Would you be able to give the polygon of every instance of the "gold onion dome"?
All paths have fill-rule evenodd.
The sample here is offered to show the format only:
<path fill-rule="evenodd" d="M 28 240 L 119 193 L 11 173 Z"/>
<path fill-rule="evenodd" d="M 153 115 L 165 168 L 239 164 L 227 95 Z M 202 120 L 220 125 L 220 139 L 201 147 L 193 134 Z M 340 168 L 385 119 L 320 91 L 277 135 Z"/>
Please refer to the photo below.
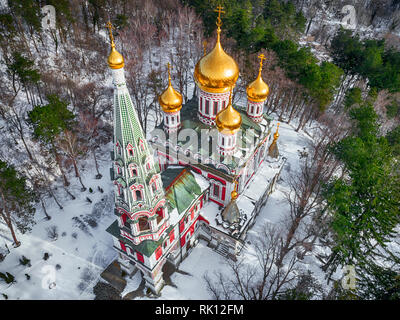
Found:
<path fill-rule="evenodd" d="M 110 22 L 107 23 L 107 28 L 109 29 L 109 33 L 111 44 L 111 51 L 108 57 L 107 61 L 110 68 L 115 69 L 119 69 L 124 67 L 124 60 L 123 56 L 115 49 L 114 37 L 113 39 L 112 30 L 113 28 Z"/>
<path fill-rule="evenodd" d="M 218 27 L 217 32 L 217 39 L 216 44 L 212 51 L 202 57 L 195 66 L 194 77 L 196 84 L 204 91 L 212 93 L 221 93 L 228 92 L 235 84 L 239 76 L 239 69 L 238 65 L 234 59 L 224 51 L 220 42 L 220 35 L 222 22 L 220 18 L 221 8 L 219 6 L 219 14 L 217 24 Z"/>
<path fill-rule="evenodd" d="M 274 136 L 274 141 L 272 142 L 276 142 L 279 137 L 279 133 L 278 132 L 280 124 L 281 123 L 277 123 L 277 127 L 276 132 L 275 131 L 273 138 Z"/>
<path fill-rule="evenodd" d="M 231 198 L 232 200 L 236 200 L 238 198 L 238 194 L 237 189 L 238 181 L 236 180 L 235 179 L 234 184 L 235 184 L 234 189 L 231 193 Z"/>
<path fill-rule="evenodd" d="M 227 107 L 218 112 L 216 116 L 216 125 L 219 131 L 220 132 L 224 134 L 230 134 L 232 135 L 236 133 L 239 129 L 242 123 L 242 119 L 240 113 L 232 107 L 232 90 L 230 93 L 229 103 Z"/>
<path fill-rule="evenodd" d="M 262 66 L 262 62 L 265 58 L 266 57 L 262 54 L 257 57 L 260 58 L 260 66 L 258 75 L 256 79 L 248 85 L 246 91 L 247 91 L 247 95 L 250 100 L 254 102 L 263 102 L 267 97 L 269 93 L 269 89 L 268 85 L 264 82 L 261 76 Z"/>
<path fill-rule="evenodd" d="M 170 64 L 168 63 L 169 84 L 168 85 L 167 89 L 159 96 L 159 103 L 161 106 L 164 112 L 168 112 L 170 113 L 175 112 L 180 110 L 182 106 L 182 95 L 173 88 L 171 82 L 170 68 Z"/>

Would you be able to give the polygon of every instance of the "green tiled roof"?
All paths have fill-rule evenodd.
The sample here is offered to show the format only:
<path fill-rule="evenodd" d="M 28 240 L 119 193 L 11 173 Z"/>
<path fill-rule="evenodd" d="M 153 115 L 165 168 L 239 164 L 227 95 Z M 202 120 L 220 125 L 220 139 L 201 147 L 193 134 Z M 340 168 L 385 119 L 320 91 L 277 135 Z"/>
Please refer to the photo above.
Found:
<path fill-rule="evenodd" d="M 179 214 L 185 212 L 196 198 L 200 195 L 202 191 L 195 178 L 193 174 L 188 169 L 182 168 L 169 168 L 161 173 L 161 177 L 163 181 L 163 185 L 167 188 L 166 194 L 166 198 L 168 199 L 171 209 L 177 208 Z"/>

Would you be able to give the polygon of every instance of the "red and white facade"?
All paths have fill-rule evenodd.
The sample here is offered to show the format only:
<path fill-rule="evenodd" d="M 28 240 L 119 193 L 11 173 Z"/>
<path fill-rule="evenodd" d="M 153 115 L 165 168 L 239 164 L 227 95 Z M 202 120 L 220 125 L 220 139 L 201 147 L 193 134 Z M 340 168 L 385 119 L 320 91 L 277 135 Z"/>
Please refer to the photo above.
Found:
<path fill-rule="evenodd" d="M 207 125 L 215 125 L 215 121 L 217 113 L 221 110 L 227 108 L 229 101 L 229 91 L 224 93 L 210 93 L 206 92 L 199 88 L 198 107 L 198 117 L 201 122 Z"/>
<path fill-rule="evenodd" d="M 163 127 L 165 132 L 169 134 L 170 133 L 177 132 L 181 126 L 180 111 L 179 109 L 178 111 L 174 112 L 163 112 Z"/>
<path fill-rule="evenodd" d="M 218 151 L 221 155 L 226 156 L 233 155 L 236 150 L 237 139 L 237 135 L 236 133 L 232 134 L 225 134 L 219 131 L 217 144 L 218 148 Z"/>
<path fill-rule="evenodd" d="M 263 116 L 264 104 L 265 100 L 260 102 L 255 102 L 248 98 L 247 101 L 247 114 L 249 118 L 250 118 L 255 122 L 261 122 L 263 118 Z"/>

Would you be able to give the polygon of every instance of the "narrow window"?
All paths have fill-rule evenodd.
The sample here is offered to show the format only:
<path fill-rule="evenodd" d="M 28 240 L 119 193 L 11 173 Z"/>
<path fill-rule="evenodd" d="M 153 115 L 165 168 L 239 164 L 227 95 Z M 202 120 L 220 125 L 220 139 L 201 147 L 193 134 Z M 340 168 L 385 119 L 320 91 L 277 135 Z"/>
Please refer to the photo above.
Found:
<path fill-rule="evenodd" d="M 135 191 L 136 201 L 141 201 L 142 199 L 142 192 L 139 190 L 137 190 Z"/>
<path fill-rule="evenodd" d="M 217 114 L 218 102 L 216 101 L 214 101 L 213 108 L 213 115 L 216 115 Z"/>
<path fill-rule="evenodd" d="M 205 114 L 209 115 L 209 100 L 206 100 L 205 103 Z"/>
<path fill-rule="evenodd" d="M 213 194 L 215 197 L 219 197 L 219 186 L 214 184 L 214 187 Z"/>

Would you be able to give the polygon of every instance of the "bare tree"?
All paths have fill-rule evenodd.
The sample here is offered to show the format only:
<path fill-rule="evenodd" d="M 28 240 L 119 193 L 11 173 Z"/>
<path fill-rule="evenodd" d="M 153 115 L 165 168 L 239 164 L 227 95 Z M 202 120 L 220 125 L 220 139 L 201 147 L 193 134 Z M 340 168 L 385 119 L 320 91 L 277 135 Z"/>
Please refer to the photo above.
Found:
<path fill-rule="evenodd" d="M 77 135 L 71 131 L 65 130 L 63 134 L 58 137 L 58 144 L 63 151 L 74 167 L 75 175 L 78 179 L 82 187 L 82 191 L 87 190 L 83 183 L 78 167 L 78 162 L 85 154 L 88 148 L 86 144 L 82 139 L 79 139 Z"/>
<path fill-rule="evenodd" d="M 339 167 L 339 163 L 329 151 L 329 147 L 333 142 L 338 141 L 347 133 L 348 127 L 348 123 L 343 119 L 330 117 L 326 115 L 320 119 L 321 123 L 316 130 L 314 140 L 308 151 L 300 152 L 301 161 L 299 173 L 289 175 L 288 182 L 290 190 L 284 194 L 290 207 L 290 211 L 289 215 L 285 220 L 287 227 L 287 233 L 282 237 L 281 250 L 281 255 L 278 260 L 280 264 L 286 255 L 292 250 L 296 248 L 302 247 L 303 251 L 300 255 L 302 258 L 307 252 L 312 251 L 314 244 L 322 230 L 319 224 L 321 217 L 324 213 L 325 204 L 322 195 L 322 186 L 335 174 L 337 174 Z"/>
<path fill-rule="evenodd" d="M 278 260 L 280 253 L 281 232 L 274 225 L 266 224 L 259 233 L 254 243 L 254 261 L 249 262 L 242 258 L 237 261 L 227 260 L 226 263 L 228 267 L 229 273 L 216 272 L 216 280 L 205 274 L 204 277 L 207 287 L 213 298 L 218 300 L 222 299 L 227 300 L 233 299 L 254 300 L 272 300 L 278 298 L 278 296 L 294 286 L 297 268 L 297 259 L 296 255 L 287 256 L 283 264 L 279 264 Z"/>

